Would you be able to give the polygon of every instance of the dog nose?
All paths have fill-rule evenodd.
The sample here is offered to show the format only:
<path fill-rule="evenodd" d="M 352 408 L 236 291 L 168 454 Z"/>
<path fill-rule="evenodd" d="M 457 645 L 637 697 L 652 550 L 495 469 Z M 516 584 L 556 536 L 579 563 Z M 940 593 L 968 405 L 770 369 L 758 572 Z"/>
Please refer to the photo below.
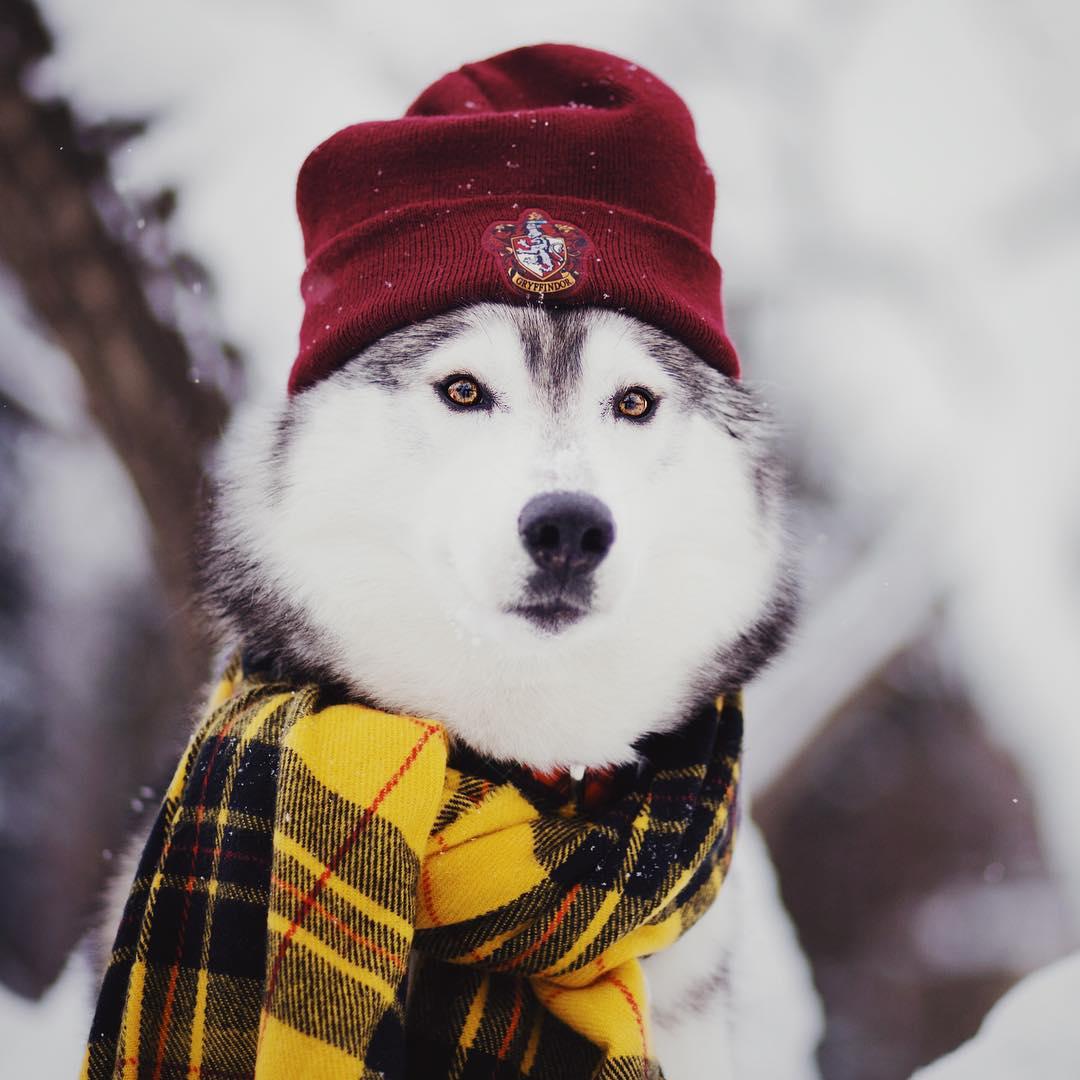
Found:
<path fill-rule="evenodd" d="M 595 569 L 610 550 L 615 537 L 614 521 L 608 507 L 596 497 L 584 493 L 552 492 L 533 497 L 524 507 L 519 517 L 518 528 L 523 544 L 536 564 L 542 569 L 565 579 L 584 575 Z"/>

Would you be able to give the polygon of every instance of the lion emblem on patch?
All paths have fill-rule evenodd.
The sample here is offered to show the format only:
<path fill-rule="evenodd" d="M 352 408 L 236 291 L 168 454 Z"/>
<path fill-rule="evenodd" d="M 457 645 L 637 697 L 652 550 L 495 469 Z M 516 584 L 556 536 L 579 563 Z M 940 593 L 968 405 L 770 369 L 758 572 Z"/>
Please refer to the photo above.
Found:
<path fill-rule="evenodd" d="M 498 222 L 490 226 L 485 235 L 485 248 L 500 259 L 508 281 L 513 287 L 528 293 L 542 295 L 567 292 L 577 286 L 584 275 L 585 266 L 583 258 L 593 247 L 584 231 L 572 224 L 552 219 L 545 211 L 533 208 L 525 210 L 516 222 Z"/>

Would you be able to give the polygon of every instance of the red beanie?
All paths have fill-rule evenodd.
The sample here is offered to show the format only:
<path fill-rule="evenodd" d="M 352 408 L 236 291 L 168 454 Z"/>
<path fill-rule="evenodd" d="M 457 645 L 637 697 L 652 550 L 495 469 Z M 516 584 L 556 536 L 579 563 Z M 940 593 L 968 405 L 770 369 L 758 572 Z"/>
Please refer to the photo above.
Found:
<path fill-rule="evenodd" d="M 295 394 L 325 376 L 379 337 L 398 328 L 470 302 L 599 306 L 629 313 L 676 336 L 717 369 L 737 377 L 738 358 L 725 332 L 720 294 L 721 271 L 710 250 L 715 185 L 695 140 L 693 121 L 681 98 L 648 71 L 609 54 L 577 47 L 547 44 L 513 50 L 446 75 L 423 92 L 402 119 L 353 125 L 332 136 L 309 155 L 299 174 L 297 201 L 308 263 L 301 284 L 306 309 L 288 389 Z"/>

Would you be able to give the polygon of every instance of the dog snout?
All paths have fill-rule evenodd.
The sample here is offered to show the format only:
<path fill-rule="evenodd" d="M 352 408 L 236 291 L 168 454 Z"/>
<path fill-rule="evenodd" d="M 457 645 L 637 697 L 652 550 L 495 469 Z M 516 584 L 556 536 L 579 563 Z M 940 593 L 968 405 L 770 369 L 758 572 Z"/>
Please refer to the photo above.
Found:
<path fill-rule="evenodd" d="M 536 496 L 527 503 L 519 516 L 518 527 L 522 542 L 539 569 L 563 580 L 584 576 L 593 571 L 605 558 L 615 539 L 615 525 L 609 508 L 596 497 L 581 492 L 552 492 Z"/>

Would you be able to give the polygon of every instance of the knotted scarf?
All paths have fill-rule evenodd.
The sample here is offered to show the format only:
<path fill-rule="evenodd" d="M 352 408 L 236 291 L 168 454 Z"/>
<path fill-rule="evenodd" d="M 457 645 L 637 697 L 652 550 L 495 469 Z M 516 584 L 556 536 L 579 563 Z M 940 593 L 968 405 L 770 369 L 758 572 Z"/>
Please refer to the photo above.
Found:
<path fill-rule="evenodd" d="M 717 893 L 730 860 L 742 719 L 737 699 L 724 699 L 692 716 L 677 732 L 643 741 L 641 763 L 615 771 L 601 806 L 591 809 L 563 785 L 542 782 L 523 768 L 487 761 L 452 743 L 441 725 L 332 698 L 315 685 L 297 687 L 246 676 L 235 663 L 223 679 L 168 788 L 133 883 L 98 1002 L 81 1075 L 88 1078 L 236 1080 L 510 1078 L 649 1078 L 663 1075 L 650 1052 L 646 992 L 640 958 L 669 944 L 696 921 Z"/>

